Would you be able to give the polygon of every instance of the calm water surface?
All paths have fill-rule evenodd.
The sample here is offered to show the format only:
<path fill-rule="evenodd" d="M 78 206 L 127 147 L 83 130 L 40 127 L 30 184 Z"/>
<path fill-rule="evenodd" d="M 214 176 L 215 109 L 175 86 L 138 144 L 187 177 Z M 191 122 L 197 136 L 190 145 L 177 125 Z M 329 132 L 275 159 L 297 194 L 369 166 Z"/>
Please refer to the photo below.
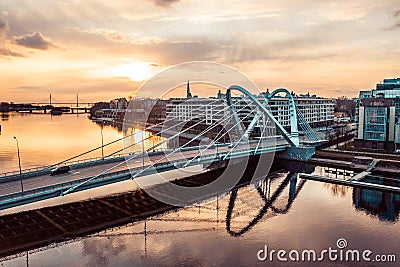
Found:
<path fill-rule="evenodd" d="M 232 266 L 245 265 L 285 266 L 292 265 L 310 266 L 310 263 L 295 263 L 261 262 L 257 260 L 257 252 L 266 245 L 271 249 L 299 250 L 312 249 L 317 252 L 330 247 L 337 249 L 336 241 L 341 238 L 347 239 L 348 249 L 371 250 L 374 254 L 395 254 L 400 261 L 400 225 L 398 221 L 400 206 L 400 195 L 369 190 L 355 189 L 348 187 L 298 179 L 295 173 L 283 171 L 263 183 L 258 191 L 246 186 L 205 204 L 191 206 L 117 228 L 108 229 L 97 234 L 42 248 L 17 255 L 2 262 L 3 266 L 26 266 L 28 260 L 29 266 Z M 2 147 L 2 158 L 6 154 L 7 165 L 2 161 L 2 166 L 16 164 L 8 158 L 14 151 L 13 135 L 17 132 L 24 144 L 32 144 L 25 147 L 23 156 L 28 159 L 28 155 L 39 153 L 36 164 L 43 162 L 52 149 L 48 147 L 61 142 L 61 148 L 65 153 L 64 157 L 99 144 L 100 127 L 83 117 L 69 116 L 53 118 L 43 117 L 36 119 L 46 125 L 61 125 L 51 130 L 61 135 L 44 138 L 45 130 L 31 126 L 22 126 L 33 118 L 17 115 L 3 124 L 3 132 L 0 138 Z M 367 266 L 367 263 L 323 262 L 318 266 Z M 121 134 L 111 128 L 105 128 L 105 137 L 110 140 Z M 370 263 L 369 266 L 400 266 L 396 263 Z M 317 167 L 313 173 L 325 175 L 325 168 Z M 70 123 L 64 133 L 60 128 L 66 122 Z M 64 158 L 54 151 L 54 161 Z M 36 139 L 43 143 L 37 145 L 33 144 Z M 30 129 L 30 134 L 26 133 L 24 129 Z M 36 163 L 33 157 L 29 162 Z"/>
<path fill-rule="evenodd" d="M 184 208 L 142 221 L 103 231 L 97 234 L 28 252 L 29 266 L 229 266 L 248 265 L 288 266 L 275 262 L 258 262 L 256 254 L 265 244 L 271 249 L 299 250 L 312 249 L 319 251 L 331 247 L 336 250 L 336 241 L 341 238 L 346 238 L 349 249 L 370 250 L 377 254 L 400 254 L 400 226 L 398 219 L 400 204 L 400 195 L 367 190 L 363 190 L 311 181 L 290 180 L 291 172 L 282 172 L 270 181 L 264 182 L 259 190 L 253 190 L 247 186 L 233 191 L 216 201 Z M 25 252 L 15 258 L 3 262 L 4 266 L 25 266 L 27 258 Z M 319 266 L 366 266 L 366 263 L 324 262 Z M 369 266 L 398 266 L 398 264 L 375 264 Z M 310 266 L 310 263 L 290 263 L 294 265 Z M 324 171 L 318 166 L 315 173 Z"/>
<path fill-rule="evenodd" d="M 123 132 L 110 125 L 102 125 L 88 119 L 87 114 L 64 114 L 60 116 L 52 116 L 48 114 L 12 113 L 1 113 L 0 122 L 2 126 L 2 130 L 0 136 L 0 173 L 18 170 L 18 162 L 16 142 L 13 138 L 15 135 L 19 141 L 22 169 L 26 169 L 34 167 L 52 164 L 56 163 L 92 149 L 101 146 L 102 142 L 101 134 L 103 133 L 104 144 L 123 137 Z M 108 155 L 122 148 L 122 140 L 104 148 L 104 156 Z M 74 160 L 102 157 L 102 151 L 99 149 Z M 159 137 L 155 136 L 148 139 L 146 143 L 146 147 L 152 146 L 153 142 L 159 142 Z M 136 129 L 131 129 L 138 133 L 131 137 L 132 143 L 142 138 L 140 131 Z M 138 146 L 131 149 L 140 151 L 142 147 Z M 146 137 L 152 134 L 146 133 Z"/>

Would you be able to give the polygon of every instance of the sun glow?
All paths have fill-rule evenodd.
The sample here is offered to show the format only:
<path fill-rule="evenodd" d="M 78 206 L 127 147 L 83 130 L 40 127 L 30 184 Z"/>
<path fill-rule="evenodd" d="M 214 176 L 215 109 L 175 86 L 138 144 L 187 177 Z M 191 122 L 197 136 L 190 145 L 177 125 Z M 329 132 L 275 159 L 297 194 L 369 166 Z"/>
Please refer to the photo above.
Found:
<path fill-rule="evenodd" d="M 140 82 L 148 78 L 152 75 L 152 66 L 147 62 L 132 62 L 130 63 L 121 65 L 114 67 L 112 71 L 112 75 L 118 77 L 127 77 L 134 81 Z"/>

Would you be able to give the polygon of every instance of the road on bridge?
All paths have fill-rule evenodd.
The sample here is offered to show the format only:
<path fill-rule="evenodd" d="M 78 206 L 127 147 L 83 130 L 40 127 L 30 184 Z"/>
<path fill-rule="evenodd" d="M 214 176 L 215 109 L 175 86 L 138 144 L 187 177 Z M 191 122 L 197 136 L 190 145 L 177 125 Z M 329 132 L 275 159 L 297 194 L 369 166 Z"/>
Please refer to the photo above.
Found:
<path fill-rule="evenodd" d="M 84 167 L 75 169 L 71 169 L 69 173 L 52 176 L 50 174 L 40 175 L 23 179 L 23 186 L 25 191 L 48 186 L 55 184 L 77 180 L 85 178 L 89 178 L 102 173 L 122 162 L 102 163 L 100 159 L 98 165 Z M 20 180 L 16 179 L 11 181 L 5 181 L 0 184 L 0 196 L 21 192 Z M 198 155 L 199 151 L 197 147 L 190 150 L 181 151 L 170 156 L 170 160 L 188 159 Z M 144 166 L 145 168 L 150 165 L 159 161 L 167 163 L 168 159 L 163 159 L 164 154 L 158 154 L 145 157 Z M 138 157 L 131 160 L 129 163 L 129 168 L 138 168 L 144 165 L 142 157 Z M 126 163 L 119 165 L 109 172 L 121 171 L 125 170 L 128 171 L 128 167 Z M 218 153 L 228 153 L 232 148 L 228 147 L 228 145 L 218 146 Z M 215 154 L 216 152 L 216 147 L 215 147 L 202 153 L 203 156 Z M 237 149 L 242 149 L 245 147 L 250 147 L 246 144 L 236 145 L 235 151 Z M 275 145 L 282 145 L 287 144 L 285 140 L 278 140 Z M 251 148 L 256 148 L 258 141 L 253 141 L 249 144 Z M 167 155 L 172 152 L 166 152 Z"/>

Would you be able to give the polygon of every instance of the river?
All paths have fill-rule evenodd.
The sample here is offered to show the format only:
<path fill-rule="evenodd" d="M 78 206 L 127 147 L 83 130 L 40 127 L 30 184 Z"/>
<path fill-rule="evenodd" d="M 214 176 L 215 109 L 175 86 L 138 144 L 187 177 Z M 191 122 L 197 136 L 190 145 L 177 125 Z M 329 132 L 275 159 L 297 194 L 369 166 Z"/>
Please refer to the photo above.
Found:
<path fill-rule="evenodd" d="M 90 120 L 87 114 L 64 114 L 60 116 L 53 116 L 49 114 L 12 113 L 1 113 L 0 154 L 0 173 L 18 170 L 17 144 L 13 137 L 17 137 L 19 143 L 21 163 L 22 170 L 45 165 L 51 165 L 90 150 L 102 146 L 102 134 L 104 145 L 123 136 L 122 129 L 108 124 L 101 124 Z M 121 141 L 105 147 L 103 151 L 105 156 L 122 149 L 123 145 Z M 102 150 L 98 149 L 73 160 L 102 157 Z M 152 146 L 153 141 L 158 142 L 159 137 L 146 133 L 149 138 L 146 143 L 146 147 Z M 132 138 L 141 138 L 140 130 L 134 129 L 138 136 L 133 135 Z M 138 146 L 136 150 L 141 150 L 142 146 Z"/>
<path fill-rule="evenodd" d="M 82 237 L 12 256 L 2 260 L 2 266 L 33 266 L 236 266 L 240 265 L 247 266 L 310 266 L 310 262 L 292 262 L 288 257 L 289 251 L 315 250 L 318 258 L 322 250 L 331 248 L 339 251 L 356 250 L 362 252 L 366 250 L 372 251 L 371 259 L 378 255 L 395 255 L 400 261 L 400 224 L 398 220 L 400 207 L 400 195 L 384 192 L 296 179 L 297 174 L 283 169 L 261 184 L 258 190 L 245 186 L 234 190 L 217 199 L 211 199 L 205 203 L 183 208 L 118 227 L 105 230 L 93 235 Z M 19 137 L 22 162 L 25 167 L 47 164 L 49 159 L 55 162 L 97 146 L 101 143 L 99 125 L 88 120 L 85 115 L 64 115 L 57 117 L 46 115 L 31 115 L 11 114 L 8 120 L 2 120 L 2 134 L 0 138 L 0 167 L 7 169 L 16 169 L 16 152 L 14 135 Z M 398 266 L 398 263 L 385 263 L 358 261 L 331 260 L 325 255 L 324 262 L 317 262 L 317 266 Z M 270 250 L 285 250 L 287 262 L 279 261 L 275 252 L 273 260 L 259 261 L 257 254 L 264 256 L 265 245 Z M 103 132 L 105 140 L 110 141 L 123 135 L 111 126 L 105 126 Z M 317 166 L 312 173 L 320 175 L 328 175 L 327 169 Z M 337 240 L 346 241 L 347 245 L 339 250 Z"/>

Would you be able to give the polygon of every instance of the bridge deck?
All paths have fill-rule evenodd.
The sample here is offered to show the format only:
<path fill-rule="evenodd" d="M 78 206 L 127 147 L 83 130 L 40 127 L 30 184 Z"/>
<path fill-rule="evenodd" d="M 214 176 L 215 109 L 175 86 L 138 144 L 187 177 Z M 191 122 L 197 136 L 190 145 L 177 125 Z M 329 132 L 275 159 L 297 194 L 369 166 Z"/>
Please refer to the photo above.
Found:
<path fill-rule="evenodd" d="M 54 176 L 47 174 L 41 174 L 29 178 L 25 178 L 23 182 L 24 186 L 24 195 L 20 191 L 20 181 L 17 179 L 0 183 L 0 209 L 4 209 L 33 202 L 58 196 L 67 189 L 86 181 L 96 175 L 104 172 L 117 164 L 115 162 L 103 164 L 100 160 L 97 165 L 85 167 L 77 169 L 72 169 L 70 173 Z M 128 168 L 126 164 L 122 164 L 105 174 L 98 177 L 76 190 L 83 190 L 132 178 L 130 173 L 140 173 L 139 177 L 172 169 L 185 163 L 191 158 L 198 155 L 198 148 L 188 148 L 169 159 L 163 159 L 164 155 L 157 154 L 151 155 L 145 159 L 144 164 L 142 158 L 138 158 L 131 161 Z M 249 147 L 243 148 L 239 147 L 234 153 L 231 153 L 227 159 L 252 155 L 256 152 L 256 154 L 280 151 L 286 149 L 286 145 L 261 148 L 254 152 L 255 143 Z M 191 165 L 194 165 L 218 161 L 231 150 L 228 146 L 218 147 L 218 158 L 215 154 L 215 150 L 210 150 L 203 153 L 201 160 L 194 160 Z M 140 171 L 145 170 L 143 173 Z"/>

